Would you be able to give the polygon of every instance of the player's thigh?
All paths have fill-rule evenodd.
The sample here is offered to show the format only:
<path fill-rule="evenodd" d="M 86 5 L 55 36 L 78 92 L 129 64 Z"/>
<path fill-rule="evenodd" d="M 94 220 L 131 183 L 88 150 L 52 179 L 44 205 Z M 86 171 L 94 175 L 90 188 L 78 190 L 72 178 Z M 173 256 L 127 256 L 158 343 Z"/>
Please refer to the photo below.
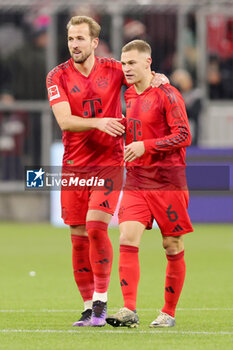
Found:
<path fill-rule="evenodd" d="M 113 215 L 104 211 L 98 210 L 90 210 L 92 209 L 88 210 L 86 218 L 86 221 L 100 221 L 109 224 L 111 220 L 112 216 Z"/>
<path fill-rule="evenodd" d="M 170 191 L 151 191 L 147 193 L 146 198 L 151 211 L 159 226 L 162 234 L 165 236 L 179 236 L 193 231 L 192 225 L 187 211 L 188 205 L 188 191 L 178 191 L 172 190 Z"/>
<path fill-rule="evenodd" d="M 140 241 L 143 233 L 146 227 L 145 225 L 140 222 L 136 221 L 124 221 L 126 222 L 122 222 L 119 226 L 120 232 L 120 245 L 126 245 L 137 246 L 137 248 L 140 244 Z"/>
<path fill-rule="evenodd" d="M 93 190 L 95 191 L 91 191 L 90 197 L 89 199 L 88 212 L 92 211 L 98 211 L 109 214 L 110 219 L 111 217 L 115 211 L 117 206 L 120 194 L 120 191 L 110 191 L 112 192 L 106 194 L 106 191 L 102 190 Z"/>
<path fill-rule="evenodd" d="M 104 186 L 96 186 L 91 189 L 90 193 L 89 206 L 89 210 L 98 210 L 113 215 L 116 209 L 118 202 L 121 190 L 123 178 L 123 167 L 118 166 L 112 167 L 106 166 L 96 170 L 96 175 L 100 179 L 104 179 Z"/>
<path fill-rule="evenodd" d="M 65 224 L 73 226 L 80 225 L 85 225 L 86 221 L 86 217 L 88 209 L 89 194 L 88 190 L 75 191 L 67 190 L 63 190 L 62 188 L 61 193 L 61 199 L 62 217 L 65 223 Z"/>
<path fill-rule="evenodd" d="M 150 229 L 151 229 L 153 220 L 153 217 L 151 212 L 148 206 L 148 204 L 144 197 L 143 192 L 143 191 L 129 191 L 124 190 L 122 198 L 120 203 L 119 214 L 118 212 L 119 223 L 127 222 L 131 221 L 138 222 L 145 226 L 145 228 Z"/>

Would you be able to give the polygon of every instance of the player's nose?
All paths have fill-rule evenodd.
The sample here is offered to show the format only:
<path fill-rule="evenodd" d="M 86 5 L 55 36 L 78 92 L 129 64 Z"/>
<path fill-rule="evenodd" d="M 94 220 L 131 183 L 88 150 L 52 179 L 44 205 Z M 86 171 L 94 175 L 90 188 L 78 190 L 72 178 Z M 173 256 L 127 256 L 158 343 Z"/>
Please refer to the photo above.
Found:
<path fill-rule="evenodd" d="M 78 48 L 78 43 L 75 39 L 72 43 L 72 48 Z"/>
<path fill-rule="evenodd" d="M 130 70 L 130 66 L 125 65 L 124 70 L 124 71 L 128 73 Z"/>

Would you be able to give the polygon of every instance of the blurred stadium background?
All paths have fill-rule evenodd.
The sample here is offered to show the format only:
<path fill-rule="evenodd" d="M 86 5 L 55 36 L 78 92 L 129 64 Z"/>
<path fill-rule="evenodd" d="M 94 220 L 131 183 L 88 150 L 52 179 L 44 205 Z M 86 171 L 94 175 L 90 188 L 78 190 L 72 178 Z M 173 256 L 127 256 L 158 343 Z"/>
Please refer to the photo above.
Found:
<path fill-rule="evenodd" d="M 119 59 L 122 45 L 135 38 L 147 39 L 153 47 L 153 70 L 167 75 L 173 84 L 181 90 L 185 100 L 192 131 L 193 143 L 187 152 L 187 160 L 189 165 L 226 166 L 227 176 L 223 187 L 206 191 L 197 187 L 195 191 L 191 191 L 190 214 L 193 222 L 233 222 L 233 78 L 233 1 L 221 0 L 101 0 L 91 1 L 53 0 L 0 0 L 0 221 L 45 222 L 50 220 L 50 192 L 25 191 L 25 165 L 33 168 L 52 164 L 51 151 L 53 145 L 61 142 L 61 133 L 52 115 L 46 96 L 45 79 L 47 74 L 53 67 L 69 58 L 66 40 L 66 23 L 73 14 L 85 14 L 93 17 L 102 25 L 101 40 L 97 52 L 98 56 L 113 57 Z M 217 183 L 221 180 L 221 172 L 214 175 Z M 198 171 L 195 176 L 202 178 L 202 174 Z"/>

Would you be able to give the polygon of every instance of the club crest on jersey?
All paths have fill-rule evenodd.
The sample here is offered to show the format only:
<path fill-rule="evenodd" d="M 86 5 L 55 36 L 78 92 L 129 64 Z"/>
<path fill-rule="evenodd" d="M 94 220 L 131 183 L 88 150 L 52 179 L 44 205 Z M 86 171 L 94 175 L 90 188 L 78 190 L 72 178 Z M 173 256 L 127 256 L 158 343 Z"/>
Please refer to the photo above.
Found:
<path fill-rule="evenodd" d="M 107 88 L 109 83 L 109 79 L 105 77 L 102 77 L 98 78 L 96 82 L 98 86 L 102 89 L 103 89 Z"/>
<path fill-rule="evenodd" d="M 151 107 L 152 103 L 150 100 L 144 100 L 141 107 L 143 112 L 147 112 Z"/>
<path fill-rule="evenodd" d="M 182 119 L 182 111 L 180 107 L 178 106 L 174 106 L 176 107 L 173 107 L 171 112 L 172 116 L 176 119 L 180 119 L 178 120 Z"/>
<path fill-rule="evenodd" d="M 54 85 L 48 88 L 49 100 L 50 101 L 51 101 L 55 99 L 60 97 L 60 95 L 59 90 L 57 85 Z"/>

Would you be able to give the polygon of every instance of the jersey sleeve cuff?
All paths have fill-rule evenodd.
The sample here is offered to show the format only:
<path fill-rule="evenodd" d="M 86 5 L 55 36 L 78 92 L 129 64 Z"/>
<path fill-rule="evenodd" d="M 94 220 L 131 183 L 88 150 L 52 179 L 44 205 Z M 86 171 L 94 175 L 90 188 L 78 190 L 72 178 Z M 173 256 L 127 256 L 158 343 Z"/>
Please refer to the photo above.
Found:
<path fill-rule="evenodd" d="M 154 146 L 154 140 L 148 139 L 150 140 L 146 140 L 142 141 L 144 142 L 145 151 L 149 153 L 152 153 L 150 152 L 155 151 Z"/>

